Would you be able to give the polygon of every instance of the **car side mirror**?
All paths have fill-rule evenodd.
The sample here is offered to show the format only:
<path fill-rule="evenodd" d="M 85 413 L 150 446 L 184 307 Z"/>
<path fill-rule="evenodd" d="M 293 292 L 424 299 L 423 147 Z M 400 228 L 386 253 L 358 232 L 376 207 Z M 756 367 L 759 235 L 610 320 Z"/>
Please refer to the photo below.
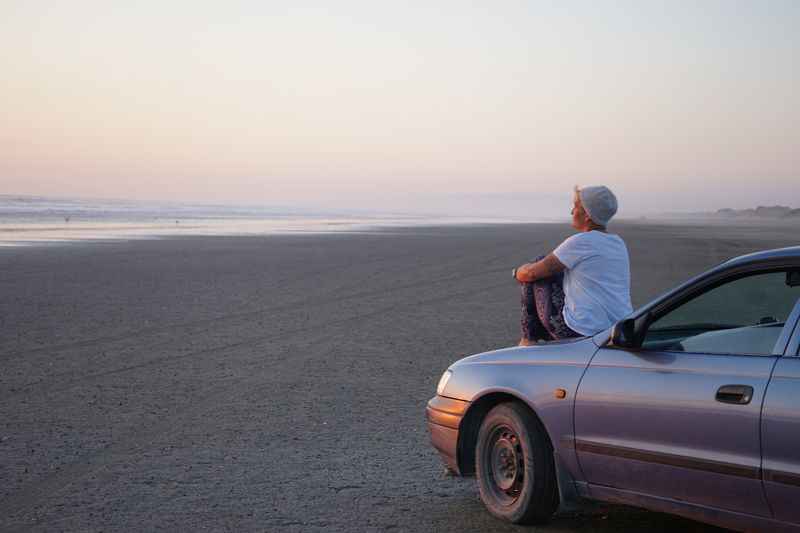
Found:
<path fill-rule="evenodd" d="M 637 348 L 635 340 L 635 320 L 632 318 L 627 318 L 618 322 L 613 326 L 609 342 L 609 346 L 620 348 L 629 348 L 627 349 Z"/>
<path fill-rule="evenodd" d="M 796 287 L 800 286 L 800 270 L 786 271 L 786 285 L 790 287 Z"/>

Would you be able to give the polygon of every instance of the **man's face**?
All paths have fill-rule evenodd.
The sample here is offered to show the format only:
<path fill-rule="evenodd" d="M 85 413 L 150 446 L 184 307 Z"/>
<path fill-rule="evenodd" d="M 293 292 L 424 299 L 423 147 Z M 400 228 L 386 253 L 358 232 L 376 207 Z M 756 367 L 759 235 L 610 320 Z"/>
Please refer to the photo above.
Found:
<path fill-rule="evenodd" d="M 572 227 L 579 230 L 582 230 L 588 219 L 588 215 L 582 205 L 579 196 L 576 192 L 573 199 L 573 207 L 571 212 L 572 216 Z"/>

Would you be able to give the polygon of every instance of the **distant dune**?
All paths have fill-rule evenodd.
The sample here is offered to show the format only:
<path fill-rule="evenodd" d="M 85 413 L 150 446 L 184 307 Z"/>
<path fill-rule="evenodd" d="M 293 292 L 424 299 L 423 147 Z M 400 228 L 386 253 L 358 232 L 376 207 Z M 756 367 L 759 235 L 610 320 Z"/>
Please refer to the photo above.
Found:
<path fill-rule="evenodd" d="M 759 206 L 755 208 L 740 209 L 722 208 L 712 212 L 672 212 L 660 213 L 645 217 L 639 217 L 639 221 L 649 220 L 658 221 L 666 221 L 676 223 L 688 223 L 707 222 L 712 223 L 716 221 L 728 223 L 735 221 L 743 223 L 761 222 L 792 223 L 800 222 L 800 208 L 794 208 L 786 206 L 775 205 L 773 206 Z"/>

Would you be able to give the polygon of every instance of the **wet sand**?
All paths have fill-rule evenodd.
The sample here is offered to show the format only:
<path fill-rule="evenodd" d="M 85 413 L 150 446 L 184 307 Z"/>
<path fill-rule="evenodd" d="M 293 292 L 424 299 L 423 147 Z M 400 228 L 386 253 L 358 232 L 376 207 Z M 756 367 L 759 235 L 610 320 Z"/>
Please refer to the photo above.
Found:
<path fill-rule="evenodd" d="M 512 267 L 550 249 L 571 232 L 566 224 L 406 229 L 362 234 L 182 238 L 0 249 L 0 481 L 0 530 L 45 531 L 66 530 L 453 531 L 518 531 L 488 516 L 480 503 L 473 480 L 446 477 L 425 429 L 424 408 L 442 371 L 458 357 L 516 343 L 518 331 L 517 287 L 509 275 Z M 797 226 L 751 227 L 619 223 L 612 228 L 626 239 L 632 256 L 634 304 L 641 304 L 675 284 L 727 258 L 756 250 L 799 244 Z M 713 531 L 709 526 L 644 511 L 612 508 L 607 515 L 562 516 L 538 531 Z"/>

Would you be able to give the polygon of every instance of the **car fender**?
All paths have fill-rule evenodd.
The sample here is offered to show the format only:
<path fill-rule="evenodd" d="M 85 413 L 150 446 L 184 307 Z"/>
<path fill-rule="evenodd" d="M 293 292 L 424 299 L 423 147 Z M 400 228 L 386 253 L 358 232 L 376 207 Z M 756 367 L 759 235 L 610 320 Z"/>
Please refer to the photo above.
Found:
<path fill-rule="evenodd" d="M 481 421 L 487 412 L 499 402 L 517 400 L 527 405 L 545 428 L 557 459 L 557 467 L 574 480 L 583 480 L 575 454 L 573 415 L 575 396 L 580 380 L 597 348 L 590 338 L 583 338 L 572 342 L 547 344 L 494 351 L 462 359 L 449 368 L 453 373 L 443 392 L 445 396 L 470 402 L 459 431 L 459 462 L 461 471 L 468 473 L 474 468 L 474 444 Z"/>

